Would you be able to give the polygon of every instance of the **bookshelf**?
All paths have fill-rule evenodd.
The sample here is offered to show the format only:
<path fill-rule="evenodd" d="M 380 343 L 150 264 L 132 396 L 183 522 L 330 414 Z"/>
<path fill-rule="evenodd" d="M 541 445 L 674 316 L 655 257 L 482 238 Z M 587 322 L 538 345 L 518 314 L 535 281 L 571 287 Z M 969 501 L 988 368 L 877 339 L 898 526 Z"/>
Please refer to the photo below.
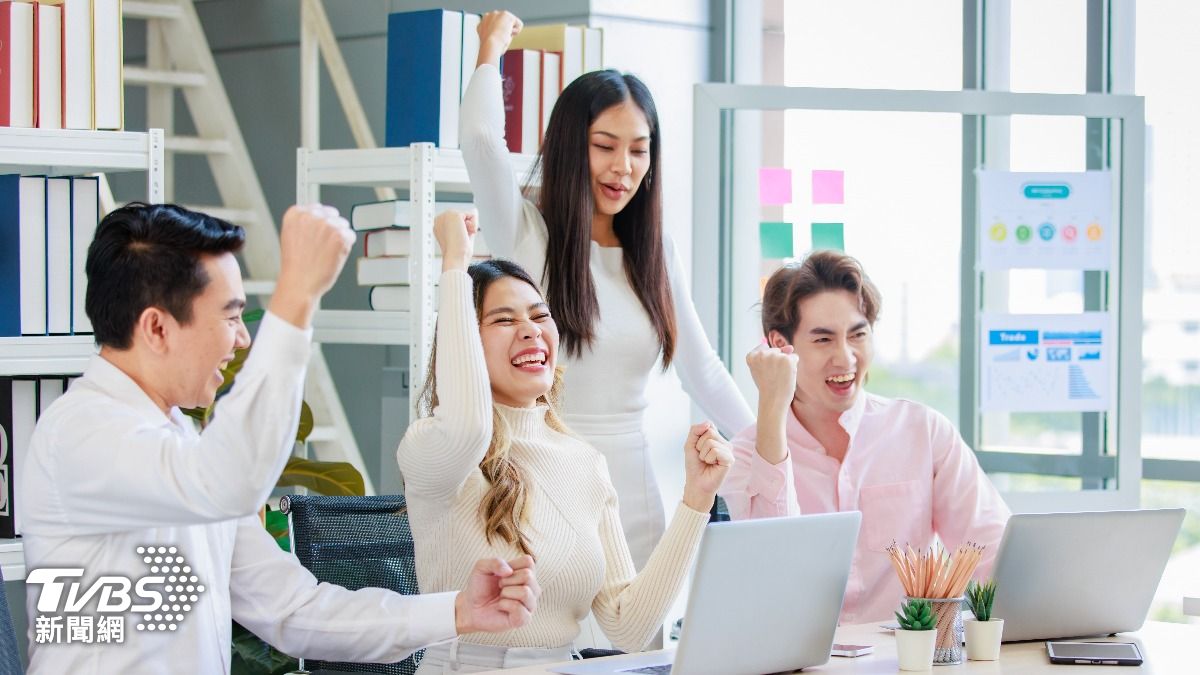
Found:
<path fill-rule="evenodd" d="M 19 539 L 0 539 L 0 566 L 5 581 L 23 580 L 26 572 L 22 544 Z"/>
<path fill-rule="evenodd" d="M 413 310 L 408 312 L 390 312 L 366 310 L 318 310 L 314 325 L 314 342 L 336 344 L 409 345 L 409 373 L 419 374 L 425 371 L 434 333 L 434 294 L 433 261 L 435 250 L 432 228 L 437 194 L 470 195 L 471 189 L 461 151 L 456 149 L 440 149 L 425 142 L 406 147 L 324 150 L 299 148 L 297 154 L 297 203 L 320 202 L 320 186 L 345 186 L 407 189 L 411 213 L 410 222 L 417 224 L 410 259 L 413 281 L 409 290 L 420 300 L 412 303 Z M 524 184 L 535 164 L 536 156 L 513 154 L 510 159 L 517 181 Z M 415 419 L 415 396 L 412 401 L 411 419 Z"/>
<path fill-rule="evenodd" d="M 91 335 L 75 336 L 19 337 L 8 337 L 0 338 L 0 376 L 76 375 L 83 371 L 92 355 L 97 352 Z"/>
<path fill-rule="evenodd" d="M 161 129 L 152 129 L 147 132 L 59 130 L 1 127 L 0 132 L 0 173 L 58 176 L 133 171 L 144 171 L 147 175 L 146 199 L 150 202 L 162 202 L 164 195 L 164 135 Z M 77 375 L 83 371 L 96 350 L 91 335 L 76 336 L 33 336 L 0 338 L 0 376 Z M 0 539 L 0 564 L 5 580 L 24 580 L 25 570 L 22 545 L 20 539 Z"/>

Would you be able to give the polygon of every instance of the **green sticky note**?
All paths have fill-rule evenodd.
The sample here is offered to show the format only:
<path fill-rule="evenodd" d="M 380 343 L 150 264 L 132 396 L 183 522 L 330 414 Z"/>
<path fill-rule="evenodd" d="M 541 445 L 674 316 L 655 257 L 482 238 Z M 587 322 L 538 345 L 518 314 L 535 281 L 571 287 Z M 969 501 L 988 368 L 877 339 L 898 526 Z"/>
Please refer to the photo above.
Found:
<path fill-rule="evenodd" d="M 761 256 L 765 259 L 775 259 L 792 257 L 794 255 L 793 248 L 793 227 L 791 223 L 783 222 L 760 222 L 760 240 Z"/>
<path fill-rule="evenodd" d="M 813 250 L 831 249 L 845 251 L 844 238 L 844 230 L 843 223 L 812 223 L 811 230 Z"/>

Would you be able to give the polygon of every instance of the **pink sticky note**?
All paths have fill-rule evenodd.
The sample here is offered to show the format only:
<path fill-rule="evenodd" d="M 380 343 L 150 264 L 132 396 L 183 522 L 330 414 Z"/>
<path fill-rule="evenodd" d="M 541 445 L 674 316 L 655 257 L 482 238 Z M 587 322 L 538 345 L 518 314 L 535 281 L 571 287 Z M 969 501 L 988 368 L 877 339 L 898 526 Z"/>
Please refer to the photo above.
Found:
<path fill-rule="evenodd" d="M 761 205 L 780 205 L 792 203 L 792 173 L 790 169 L 763 167 L 759 169 L 759 197 Z"/>
<path fill-rule="evenodd" d="M 844 204 L 844 172 L 840 170 L 812 170 L 812 199 L 814 204 Z"/>

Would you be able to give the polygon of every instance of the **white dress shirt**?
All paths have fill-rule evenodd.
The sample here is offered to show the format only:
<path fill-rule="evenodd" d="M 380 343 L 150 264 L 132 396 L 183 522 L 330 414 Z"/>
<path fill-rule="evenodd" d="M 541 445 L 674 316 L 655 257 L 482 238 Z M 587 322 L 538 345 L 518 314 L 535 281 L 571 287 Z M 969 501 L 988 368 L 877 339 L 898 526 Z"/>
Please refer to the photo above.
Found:
<path fill-rule="evenodd" d="M 30 574 L 40 568 L 83 568 L 80 597 L 99 575 L 123 575 L 133 582 L 152 573 L 138 547 L 173 549 L 185 562 L 174 562 L 190 587 L 172 601 L 162 586 L 152 586 L 182 610 L 159 610 L 163 617 L 124 612 L 124 643 L 36 643 L 38 600 L 48 585 L 28 585 L 30 673 L 229 673 L 231 666 L 231 618 L 285 652 L 297 657 L 394 663 L 421 646 L 455 636 L 454 593 L 407 597 L 374 587 L 353 592 L 318 581 L 269 536 L 255 514 L 267 499 L 289 455 L 297 423 L 311 335 L 269 313 L 264 318 L 252 351 L 231 392 L 220 400 L 213 420 L 201 434 L 177 408 L 165 415 L 128 375 L 98 355 L 81 378 L 43 414 L 35 430 L 22 480 L 25 561 Z M 77 615 L 100 617 L 94 596 Z M 175 624 L 152 632 L 138 625 Z M 69 586 L 58 604 L 60 611 L 68 600 Z M 134 606 L 146 603 L 131 589 Z M 62 641 L 68 633 L 64 613 Z"/>

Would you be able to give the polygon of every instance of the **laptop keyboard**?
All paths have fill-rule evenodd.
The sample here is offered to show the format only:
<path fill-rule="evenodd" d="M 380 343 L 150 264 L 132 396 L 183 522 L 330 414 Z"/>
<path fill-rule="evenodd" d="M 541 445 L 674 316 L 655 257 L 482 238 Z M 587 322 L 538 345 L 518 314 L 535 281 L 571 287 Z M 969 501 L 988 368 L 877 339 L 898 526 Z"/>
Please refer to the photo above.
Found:
<path fill-rule="evenodd" d="M 621 672 L 637 673 L 649 675 L 665 675 L 671 672 L 672 668 L 672 664 L 665 664 L 664 665 L 650 666 Z"/>

